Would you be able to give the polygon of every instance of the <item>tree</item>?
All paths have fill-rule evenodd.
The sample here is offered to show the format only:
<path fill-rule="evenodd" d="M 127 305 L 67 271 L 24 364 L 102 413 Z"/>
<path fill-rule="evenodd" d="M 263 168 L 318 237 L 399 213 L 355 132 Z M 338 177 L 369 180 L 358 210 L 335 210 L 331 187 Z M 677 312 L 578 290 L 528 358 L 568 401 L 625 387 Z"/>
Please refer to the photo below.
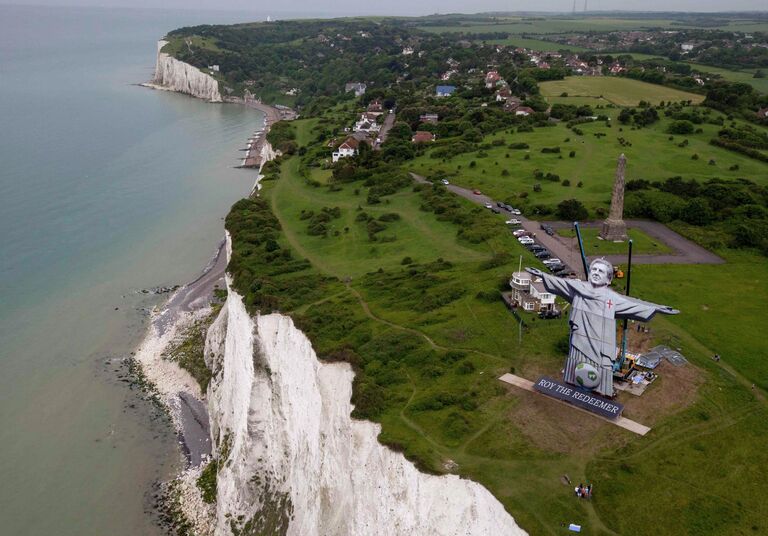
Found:
<path fill-rule="evenodd" d="M 559 218 L 569 221 L 573 221 L 584 220 L 588 218 L 588 212 L 585 206 L 579 201 L 575 199 L 567 199 L 558 204 L 557 209 L 557 214 Z"/>
<path fill-rule="evenodd" d="M 671 123 L 668 128 L 666 132 L 673 134 L 680 134 L 684 135 L 693 133 L 695 128 L 693 123 L 689 121 L 685 120 L 676 120 Z"/>

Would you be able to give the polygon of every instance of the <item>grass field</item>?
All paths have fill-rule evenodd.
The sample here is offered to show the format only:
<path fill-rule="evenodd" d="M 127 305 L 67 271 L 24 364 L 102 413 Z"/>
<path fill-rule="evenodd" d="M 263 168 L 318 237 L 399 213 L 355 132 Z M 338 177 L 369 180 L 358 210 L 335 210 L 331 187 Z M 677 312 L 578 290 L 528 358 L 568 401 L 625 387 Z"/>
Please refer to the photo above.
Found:
<path fill-rule="evenodd" d="M 691 67 L 697 70 L 709 73 L 717 74 L 729 81 L 746 83 L 752 86 L 758 91 L 764 93 L 768 93 L 768 78 L 753 78 L 754 70 L 747 70 L 741 71 L 725 69 L 699 64 L 690 63 Z"/>
<path fill-rule="evenodd" d="M 448 459 L 458 465 L 457 472 L 487 486 L 530 534 L 562 534 L 562 522 L 581 523 L 588 534 L 709 534 L 765 533 L 768 508 L 758 487 L 768 478 L 768 456 L 764 448 L 768 419 L 765 398 L 756 399 L 749 389 L 751 381 L 768 388 L 762 356 L 768 355 L 768 342 L 760 337 L 762 321 L 759 309 L 768 299 L 768 267 L 761 256 L 721 252 L 730 262 L 719 266 L 639 266 L 633 274 L 634 295 L 681 308 L 680 316 L 651 322 L 653 340 L 679 347 L 692 363 L 681 369 L 662 367 L 661 378 L 642 399 L 622 398 L 627 416 L 654 427 L 643 439 L 584 414 L 500 384 L 495 378 L 511 369 L 529 379 L 544 373 L 557 375 L 563 361 L 554 344 L 567 333 L 567 320 L 541 321 L 528 314 L 520 343 L 517 323 L 499 301 L 478 299 L 478 292 L 495 293 L 501 279 L 517 268 L 517 255 L 524 255 L 524 266 L 537 262 L 512 239 L 499 220 L 499 234 L 477 245 L 458 240 L 456 227 L 420 209 L 418 194 L 407 188 L 384 198 L 380 205 L 366 205 L 366 188 L 357 183 L 344 184 L 339 191 L 309 185 L 299 174 L 297 156 L 284 162 L 279 180 L 265 182 L 262 194 L 281 221 L 284 245 L 325 274 L 352 279 L 346 287 L 339 285 L 323 300 L 306 304 L 296 313 L 323 320 L 306 328 L 318 352 L 357 336 L 366 342 L 357 350 L 398 356 L 387 389 L 390 404 L 382 416 L 382 439 L 439 473 Z M 400 262 L 405 255 L 423 264 L 441 256 L 453 265 L 434 268 L 440 291 L 463 288 L 462 296 L 435 309 L 423 310 L 421 302 L 433 294 L 414 295 L 414 280 Z M 394 212 L 400 216 L 382 234 L 396 236 L 392 242 L 371 242 L 356 218 L 361 210 L 374 215 Z M 300 210 L 319 210 L 323 206 L 340 208 L 328 237 L 310 236 Z M 569 131 L 560 126 L 511 137 L 553 146 Z M 589 503 L 573 498 L 573 487 L 562 482 L 562 474 L 595 485 L 595 498 Z M 318 120 L 294 121 L 300 145 L 308 144 Z M 464 393 L 471 397 L 460 405 L 428 406 L 445 393 Z M 585 173 L 605 150 L 597 139 L 588 159 L 580 164 Z M 435 359 L 446 352 L 459 352 L 463 366 L 447 365 Z M 594 193 L 602 199 L 611 190 L 612 166 Z M 485 177 L 488 189 L 504 190 L 507 185 L 497 174 Z M 490 268 L 483 263 L 499 252 L 510 253 L 508 260 Z M 479 160 L 478 168 L 492 169 L 495 153 Z M 389 365 L 382 359 L 366 364 L 366 371 Z M 709 359 L 715 351 L 724 356 L 720 366 Z M 477 218 L 494 218 L 488 211 L 476 208 Z M 312 178 L 327 177 L 327 172 L 317 170 Z M 338 330 L 332 338 L 322 330 Z M 586 186 L 574 195 L 591 192 Z"/>
<path fill-rule="evenodd" d="M 508 32 L 512 34 L 543 34 L 566 33 L 589 31 L 636 30 L 651 28 L 665 28 L 671 26 L 672 20 L 634 20 L 592 17 L 588 18 L 552 18 L 546 19 L 510 18 L 502 20 L 495 24 L 463 24 L 459 26 L 429 26 L 420 28 L 434 33 L 471 32 L 475 33 L 484 32 Z"/>
<path fill-rule="evenodd" d="M 609 129 L 603 121 L 579 125 L 584 134 L 579 136 L 562 124 L 523 133 L 499 133 L 485 138 L 488 143 L 495 139 L 503 139 L 504 146 L 458 155 L 450 159 L 433 159 L 427 154 L 416 159 L 412 166 L 414 171 L 427 177 L 442 172 L 450 177 L 451 182 L 468 188 L 477 189 L 499 200 L 507 199 L 510 204 L 531 207 L 540 204 L 553 206 L 565 199 L 577 198 L 592 210 L 599 207 L 608 209 L 617 157 L 623 152 L 627 158 L 627 180 L 642 178 L 653 181 L 680 175 L 686 179 L 731 178 L 745 177 L 764 185 L 768 183 L 767 164 L 708 144 L 721 127 L 714 125 L 701 125 L 703 133 L 672 137 L 665 132 L 671 120 L 664 118 L 652 126 L 634 130 L 630 127 L 621 127 L 617 122 Z M 535 170 L 556 175 L 570 181 L 570 186 L 535 178 Z M 529 149 L 508 149 L 506 145 L 520 142 L 529 144 Z M 560 147 L 560 154 L 541 153 L 542 148 Z M 615 117 L 619 111 L 614 108 L 596 110 Z M 541 192 L 533 191 L 534 184 L 540 184 Z M 689 144 L 682 148 L 678 146 L 686 138 Z M 574 158 L 568 157 L 571 150 L 575 151 Z M 700 155 L 698 160 L 691 159 L 694 154 Z M 728 169 L 738 164 L 739 170 Z"/>
<path fill-rule="evenodd" d="M 558 96 L 565 92 L 570 96 L 589 97 L 601 97 L 619 106 L 635 106 L 642 100 L 656 104 L 662 101 L 677 101 L 690 100 L 695 103 L 699 103 L 704 100 L 704 96 L 631 79 L 616 77 L 567 77 L 563 80 L 548 81 L 540 84 L 541 93 L 546 97 L 553 97 Z"/>
<path fill-rule="evenodd" d="M 600 230 L 596 228 L 582 227 L 581 230 L 582 239 L 584 244 L 585 252 L 588 256 L 599 255 L 626 254 L 628 250 L 628 246 L 626 242 L 609 242 L 598 238 Z M 629 229 L 627 234 L 633 242 L 633 253 L 638 254 L 659 254 L 670 253 L 671 249 L 663 243 L 650 237 L 638 229 Z M 562 236 L 574 239 L 576 235 L 574 229 L 558 229 L 557 233 Z"/>
<path fill-rule="evenodd" d="M 576 52 L 583 52 L 588 50 L 586 48 L 543 40 L 533 39 L 513 36 L 507 39 L 499 40 L 490 40 L 495 44 L 507 45 L 526 48 L 540 51 L 553 52 L 561 50 L 566 50 Z"/>

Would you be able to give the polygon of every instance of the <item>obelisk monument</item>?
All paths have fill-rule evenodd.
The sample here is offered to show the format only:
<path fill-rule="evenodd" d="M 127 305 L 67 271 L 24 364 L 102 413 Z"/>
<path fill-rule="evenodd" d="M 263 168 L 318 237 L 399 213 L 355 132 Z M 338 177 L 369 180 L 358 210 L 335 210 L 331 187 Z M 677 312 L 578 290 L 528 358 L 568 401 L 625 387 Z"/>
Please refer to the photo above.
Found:
<path fill-rule="evenodd" d="M 612 241 L 627 241 L 626 225 L 623 219 L 623 212 L 625 181 L 625 174 L 626 158 L 624 154 L 620 154 L 618 160 L 612 194 L 610 211 L 607 219 L 603 222 L 600 234 L 601 239 Z"/>

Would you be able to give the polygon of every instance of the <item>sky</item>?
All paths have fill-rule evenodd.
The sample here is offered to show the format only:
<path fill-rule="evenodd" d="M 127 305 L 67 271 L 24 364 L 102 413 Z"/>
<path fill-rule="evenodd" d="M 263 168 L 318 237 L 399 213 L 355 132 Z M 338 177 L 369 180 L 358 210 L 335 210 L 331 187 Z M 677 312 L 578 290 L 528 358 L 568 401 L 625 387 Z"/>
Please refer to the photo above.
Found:
<path fill-rule="evenodd" d="M 141 8 L 195 9 L 253 11 L 258 14 L 275 12 L 273 17 L 284 18 L 306 14 L 316 15 L 322 13 L 330 16 L 351 15 L 423 15 L 437 13 L 474 13 L 492 11 L 540 11 L 571 12 L 574 0 L 377 0 L 335 0 L 331 2 L 315 0 L 293 0 L 283 3 L 264 0 L 45 0 L 0 0 L 0 4 L 68 6 L 130 7 Z M 589 10 L 614 10 L 641 9 L 647 11 L 768 11 L 768 0 L 645 0 L 641 3 L 628 2 L 624 0 L 588 0 Z M 584 0 L 576 0 L 578 10 L 583 9 Z"/>

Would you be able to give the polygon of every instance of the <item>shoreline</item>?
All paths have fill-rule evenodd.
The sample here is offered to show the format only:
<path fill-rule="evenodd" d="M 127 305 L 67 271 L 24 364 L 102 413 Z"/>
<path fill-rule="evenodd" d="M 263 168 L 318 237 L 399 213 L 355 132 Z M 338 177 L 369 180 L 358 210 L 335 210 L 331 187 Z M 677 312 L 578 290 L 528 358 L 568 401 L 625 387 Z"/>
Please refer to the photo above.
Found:
<path fill-rule="evenodd" d="M 172 344 L 183 336 L 185 330 L 210 313 L 215 290 L 226 288 L 225 275 L 228 258 L 225 236 L 217 246 L 214 254 L 198 276 L 179 288 L 152 312 L 146 334 L 135 350 L 135 358 L 145 376 L 168 410 L 179 439 L 180 450 L 186 461 L 184 472 L 200 467 L 211 455 L 210 429 L 205 398 L 196 380 L 184 369 L 175 363 L 168 360 L 163 355 Z M 256 193 L 260 187 L 261 171 L 264 164 L 276 156 L 266 137 L 272 124 L 285 118 L 295 116 L 292 110 L 286 112 L 253 99 L 230 98 L 226 102 L 232 104 L 238 104 L 263 112 L 265 117 L 261 126 L 249 139 L 248 151 L 255 154 L 257 164 L 249 166 L 237 166 L 249 169 L 258 169 L 256 179 L 249 195 Z M 139 86 L 168 91 L 175 91 L 149 82 Z"/>

